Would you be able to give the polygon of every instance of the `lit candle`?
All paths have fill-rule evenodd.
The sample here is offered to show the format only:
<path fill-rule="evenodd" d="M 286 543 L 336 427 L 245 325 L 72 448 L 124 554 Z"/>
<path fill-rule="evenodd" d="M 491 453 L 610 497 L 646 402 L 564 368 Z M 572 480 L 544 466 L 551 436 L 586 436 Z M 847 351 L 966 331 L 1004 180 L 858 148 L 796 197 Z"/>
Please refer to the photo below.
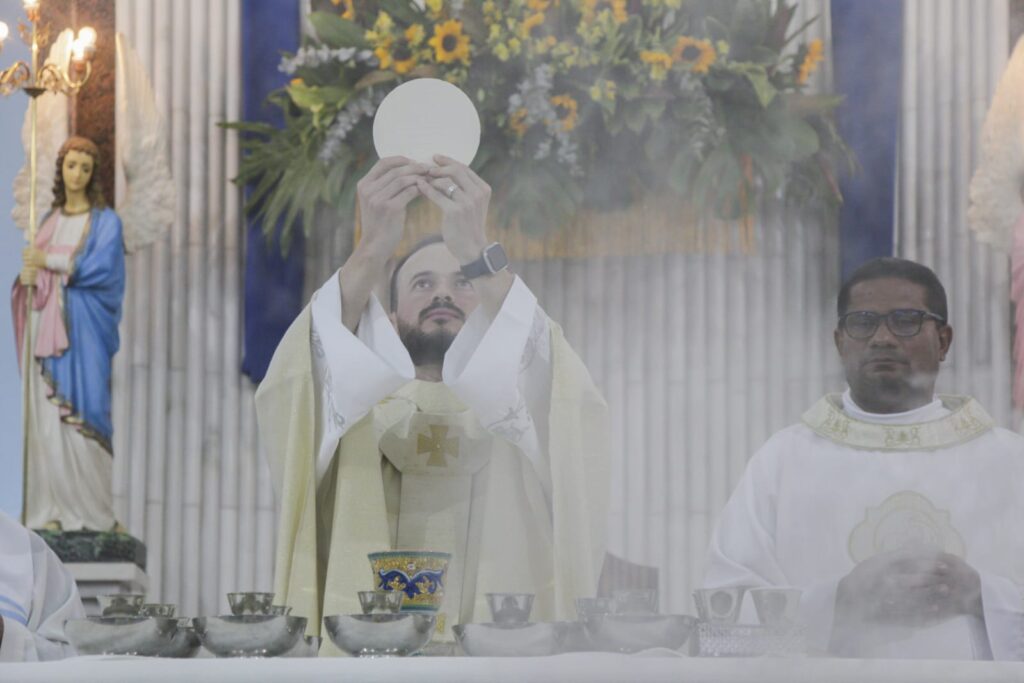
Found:
<path fill-rule="evenodd" d="M 95 46 L 97 38 L 96 32 L 92 27 L 86 26 L 79 30 L 77 40 L 82 42 L 83 46 L 90 47 Z"/>
<path fill-rule="evenodd" d="M 81 62 L 85 61 L 86 55 L 86 50 L 87 46 L 79 39 L 77 39 L 72 42 L 71 49 L 71 59 L 75 62 Z"/>
<path fill-rule="evenodd" d="M 0 45 L 5 41 L 9 34 L 9 29 L 7 24 L 1 21 L 0 22 Z"/>

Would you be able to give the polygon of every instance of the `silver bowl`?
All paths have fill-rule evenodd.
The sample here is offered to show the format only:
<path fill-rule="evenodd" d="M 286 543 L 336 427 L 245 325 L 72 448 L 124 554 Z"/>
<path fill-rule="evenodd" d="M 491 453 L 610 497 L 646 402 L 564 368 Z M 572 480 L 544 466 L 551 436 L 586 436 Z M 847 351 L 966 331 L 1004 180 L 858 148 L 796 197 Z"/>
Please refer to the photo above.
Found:
<path fill-rule="evenodd" d="M 321 641 L 321 636 L 305 636 L 296 642 L 295 646 L 283 654 L 282 657 L 298 658 L 317 657 L 320 649 Z"/>
<path fill-rule="evenodd" d="M 180 656 L 173 654 L 179 646 L 176 641 L 178 631 L 176 619 L 155 617 L 126 616 L 122 617 L 91 617 L 69 620 L 64 627 L 66 635 L 80 655 L 114 654 L 119 655 L 162 656 Z"/>
<path fill-rule="evenodd" d="M 240 616 L 230 615 L 226 616 L 195 618 L 194 623 L 196 632 L 204 647 L 218 657 L 273 657 L 281 655 L 292 649 L 303 637 L 307 622 L 306 618 L 280 615 L 246 615 Z"/>
<path fill-rule="evenodd" d="M 696 627 L 697 619 L 688 615 L 595 615 L 584 620 L 584 629 L 594 645 L 603 650 L 625 653 L 631 653 L 646 649 L 659 647 L 676 650 L 682 647 Z"/>
<path fill-rule="evenodd" d="M 435 630 L 436 613 L 414 613 L 337 615 L 325 617 L 324 622 L 328 637 L 340 649 L 353 656 L 366 657 L 406 656 L 419 652 L 429 641 Z"/>
<path fill-rule="evenodd" d="M 201 642 L 194 628 L 189 627 L 185 628 L 179 627 L 167 649 L 158 656 L 164 657 L 181 658 L 190 658 L 196 655 L 201 646 Z"/>
<path fill-rule="evenodd" d="M 570 625 L 564 622 L 538 622 L 514 625 L 494 624 L 471 624 L 457 625 L 452 628 L 457 641 L 464 653 L 470 656 L 493 657 L 504 657 L 547 656 L 561 653 Z"/>

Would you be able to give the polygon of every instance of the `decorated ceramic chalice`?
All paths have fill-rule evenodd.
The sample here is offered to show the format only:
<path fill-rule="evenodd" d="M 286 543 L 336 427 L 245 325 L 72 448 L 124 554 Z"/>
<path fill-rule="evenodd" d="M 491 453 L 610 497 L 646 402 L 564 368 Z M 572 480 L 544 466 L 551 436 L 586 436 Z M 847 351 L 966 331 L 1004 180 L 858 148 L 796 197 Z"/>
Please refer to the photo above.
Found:
<path fill-rule="evenodd" d="M 384 551 L 368 555 L 373 574 L 375 590 L 398 591 L 405 593 L 401 606 L 401 612 L 436 612 L 443 602 L 445 576 L 450 558 L 449 553 L 426 551 Z"/>

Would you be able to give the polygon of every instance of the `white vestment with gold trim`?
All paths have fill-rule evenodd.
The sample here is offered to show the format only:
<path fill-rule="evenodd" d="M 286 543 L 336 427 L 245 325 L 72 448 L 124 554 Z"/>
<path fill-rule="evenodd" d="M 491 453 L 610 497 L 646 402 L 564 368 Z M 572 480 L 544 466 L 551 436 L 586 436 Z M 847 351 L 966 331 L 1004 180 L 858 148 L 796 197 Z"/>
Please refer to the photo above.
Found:
<path fill-rule="evenodd" d="M 1024 494 L 1024 437 L 998 427 L 972 398 L 945 396 L 922 408 L 895 415 L 866 414 L 847 393 L 827 396 L 804 414 L 801 422 L 774 434 L 754 456 L 721 515 L 711 543 L 705 586 L 790 586 L 804 589 L 801 611 L 813 649 L 824 652 L 830 641 L 837 584 L 858 563 L 879 553 L 917 545 L 933 546 L 962 558 L 981 575 L 984 619 L 962 616 L 923 628 L 871 625 L 855 643 L 844 643 L 844 652 L 866 657 L 1024 660 Z"/>
<path fill-rule="evenodd" d="M 285 335 L 256 397 L 259 419 L 282 504 L 274 585 L 280 601 L 311 620 L 307 631 L 317 634 L 322 615 L 358 612 L 356 592 L 374 587 L 367 553 L 389 549 L 445 551 L 453 555 L 445 589 L 446 637 L 452 624 L 490 620 L 483 597 L 486 592 L 535 592 L 534 617 L 540 621 L 571 618 L 576 597 L 594 594 L 602 556 L 608 484 L 607 408 L 582 364 L 524 283 L 517 278 L 498 313 L 490 320 L 480 308 L 469 316 L 444 358 L 442 383 L 417 381 L 411 359 L 378 300 L 372 296 L 354 335 L 343 324 L 338 276 L 330 278 Z M 328 643 L 320 654 L 336 654 Z"/>

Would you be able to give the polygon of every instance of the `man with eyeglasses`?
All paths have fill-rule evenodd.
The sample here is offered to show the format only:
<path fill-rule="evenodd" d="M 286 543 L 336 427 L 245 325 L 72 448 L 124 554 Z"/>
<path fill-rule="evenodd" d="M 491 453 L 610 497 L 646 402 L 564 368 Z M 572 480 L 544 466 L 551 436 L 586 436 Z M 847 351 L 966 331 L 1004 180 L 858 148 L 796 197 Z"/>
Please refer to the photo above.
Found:
<path fill-rule="evenodd" d="M 838 323 L 833 337 L 849 384 L 845 393 L 825 396 L 795 424 L 774 435 L 754 456 L 719 520 L 710 548 L 706 586 L 784 586 L 801 588 L 800 612 L 811 649 L 840 656 L 977 659 L 1024 659 L 1024 499 L 1018 487 L 1024 479 L 1024 438 L 996 426 L 979 404 L 967 396 L 935 396 L 936 377 L 953 341 L 944 288 L 931 269 L 910 261 L 883 257 L 864 264 L 843 285 L 838 298 Z"/>

